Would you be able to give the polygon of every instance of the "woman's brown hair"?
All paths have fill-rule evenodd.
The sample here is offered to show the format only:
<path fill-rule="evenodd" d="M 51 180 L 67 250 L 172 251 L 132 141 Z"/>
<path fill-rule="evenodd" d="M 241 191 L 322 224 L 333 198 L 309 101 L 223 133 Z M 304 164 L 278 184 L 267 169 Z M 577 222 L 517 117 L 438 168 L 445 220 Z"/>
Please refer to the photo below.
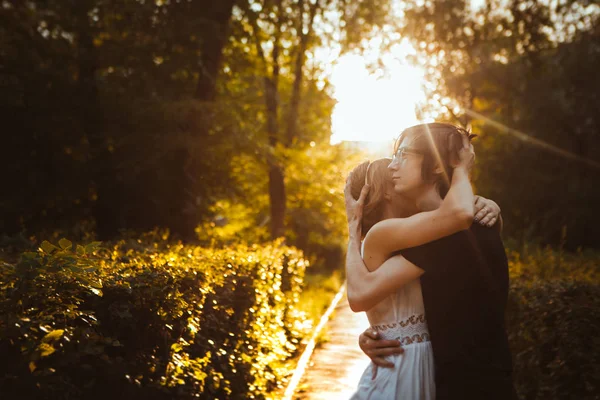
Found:
<path fill-rule="evenodd" d="M 370 184 L 370 189 L 364 203 L 362 225 L 362 235 L 365 236 L 369 229 L 383 218 L 383 209 L 382 205 L 386 191 L 386 187 L 391 179 L 391 173 L 388 167 L 391 162 L 390 158 L 383 158 L 371 162 L 367 161 L 360 164 L 352 170 L 350 185 L 352 197 L 357 200 L 365 183 Z"/>

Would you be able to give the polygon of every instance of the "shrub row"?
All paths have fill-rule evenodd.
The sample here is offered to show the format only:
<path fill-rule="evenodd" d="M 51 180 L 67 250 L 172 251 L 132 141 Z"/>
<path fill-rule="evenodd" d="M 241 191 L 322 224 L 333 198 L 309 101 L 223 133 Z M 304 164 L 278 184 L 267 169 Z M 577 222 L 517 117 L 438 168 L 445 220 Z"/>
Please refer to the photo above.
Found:
<path fill-rule="evenodd" d="M 261 246 L 244 246 L 214 250 L 150 240 L 122 241 L 103 248 L 97 243 L 81 246 L 62 239 L 57 247 L 44 241 L 38 251 L 23 253 L 17 264 L 1 263 L 0 275 L 0 391 L 3 399 L 23 398 L 48 399 L 129 399 L 133 398 L 156 399 L 191 398 L 224 399 L 269 398 L 271 393 L 277 392 L 284 376 L 289 373 L 285 361 L 296 352 L 299 341 L 309 332 L 310 324 L 297 306 L 307 263 L 300 252 L 277 243 Z"/>
<path fill-rule="evenodd" d="M 565 281 L 518 283 L 511 285 L 508 308 L 508 330 L 515 369 L 515 384 L 520 395 L 524 400 L 556 400 L 560 399 L 585 400 L 596 400 L 600 398 L 600 285 L 589 282 Z"/>
<path fill-rule="evenodd" d="M 567 253 L 556 249 L 535 247 L 525 247 L 519 252 L 509 251 L 511 284 L 507 314 L 508 330 L 515 370 L 515 384 L 522 399 L 527 400 L 600 400 L 600 254 L 588 252 Z"/>

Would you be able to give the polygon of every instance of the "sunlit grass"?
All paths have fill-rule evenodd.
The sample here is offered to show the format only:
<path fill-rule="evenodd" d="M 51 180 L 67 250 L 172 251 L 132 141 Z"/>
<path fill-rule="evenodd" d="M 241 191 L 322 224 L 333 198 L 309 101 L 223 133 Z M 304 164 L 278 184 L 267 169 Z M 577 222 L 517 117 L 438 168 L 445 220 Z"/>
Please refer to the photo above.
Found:
<path fill-rule="evenodd" d="M 507 253 L 509 260 L 509 270 L 511 281 L 530 282 L 568 280 L 581 281 L 600 284 L 600 252 L 592 250 L 579 250 L 575 252 L 566 251 L 548 246 L 543 246 L 526 244 L 518 247 L 514 242 L 508 240 Z"/>
<path fill-rule="evenodd" d="M 331 301 L 340 288 L 343 283 L 343 279 L 341 271 L 337 270 L 330 273 L 307 273 L 305 276 L 305 286 L 303 291 L 300 296 L 301 309 L 306 312 L 308 317 L 317 322 L 329 305 Z"/>
<path fill-rule="evenodd" d="M 340 269 L 329 273 L 307 273 L 305 276 L 305 286 L 299 298 L 298 308 L 305 312 L 308 319 L 313 322 L 313 329 L 317 325 L 322 315 L 326 311 L 336 294 L 342 286 L 344 280 Z M 321 332 L 317 338 L 317 345 L 327 341 L 327 330 L 325 327 Z"/>

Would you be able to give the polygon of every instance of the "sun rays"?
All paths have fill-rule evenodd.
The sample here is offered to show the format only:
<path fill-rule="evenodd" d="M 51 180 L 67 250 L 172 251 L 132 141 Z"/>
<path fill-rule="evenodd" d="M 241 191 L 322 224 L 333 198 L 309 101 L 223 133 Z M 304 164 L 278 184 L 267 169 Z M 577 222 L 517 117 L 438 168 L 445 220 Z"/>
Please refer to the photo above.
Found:
<path fill-rule="evenodd" d="M 334 89 L 334 96 L 337 101 L 332 117 L 332 143 L 343 141 L 388 141 L 394 139 L 405 128 L 420 122 L 417 118 L 415 108 L 426 99 L 422 87 L 424 74 L 422 70 L 409 64 L 407 60 L 413 49 L 407 43 L 403 42 L 382 56 L 373 51 L 362 56 L 353 54 L 342 56 L 332 70 L 331 79 Z M 380 56 L 382 68 L 377 67 L 369 69 L 369 65 L 374 65 Z"/>

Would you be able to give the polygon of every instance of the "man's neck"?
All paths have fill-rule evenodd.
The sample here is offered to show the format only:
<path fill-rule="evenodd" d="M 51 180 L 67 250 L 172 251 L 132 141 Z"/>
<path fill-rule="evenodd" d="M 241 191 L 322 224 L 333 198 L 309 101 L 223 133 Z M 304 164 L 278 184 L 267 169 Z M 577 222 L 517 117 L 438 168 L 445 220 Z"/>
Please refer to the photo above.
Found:
<path fill-rule="evenodd" d="M 399 217 L 393 207 L 389 202 L 385 202 L 383 208 L 382 216 L 382 220 L 393 218 L 397 218 Z"/>
<path fill-rule="evenodd" d="M 435 186 L 431 185 L 421 195 L 417 197 L 415 202 L 417 207 L 421 212 L 426 211 L 430 211 L 439 208 L 443 200 L 440 195 Z"/>

